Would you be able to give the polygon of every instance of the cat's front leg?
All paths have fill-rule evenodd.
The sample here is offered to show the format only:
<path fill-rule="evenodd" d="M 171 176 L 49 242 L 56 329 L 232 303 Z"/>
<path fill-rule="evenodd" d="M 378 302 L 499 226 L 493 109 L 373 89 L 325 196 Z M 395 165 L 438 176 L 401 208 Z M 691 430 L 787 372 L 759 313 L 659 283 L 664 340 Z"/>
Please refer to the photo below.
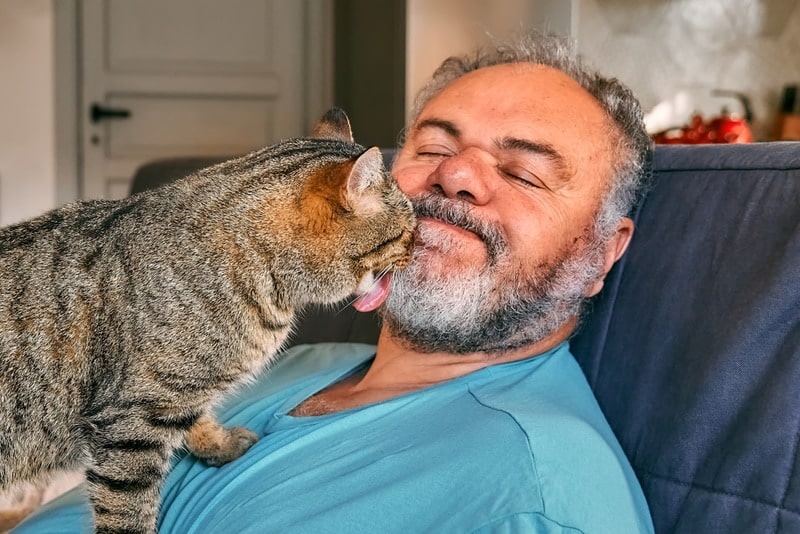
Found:
<path fill-rule="evenodd" d="M 238 458 L 246 452 L 259 438 L 257 434 L 244 427 L 234 427 L 228 428 L 221 426 L 212 416 L 204 415 L 199 418 L 190 429 L 186 437 L 186 445 L 190 452 L 210 466 L 220 466 Z"/>
<path fill-rule="evenodd" d="M 157 519 L 160 501 L 160 489 L 169 466 L 172 448 L 160 441 L 137 438 L 111 442 L 107 444 L 96 454 L 93 465 L 86 472 L 90 502 L 93 508 L 96 532 L 105 534 L 116 533 L 131 533 L 152 534 L 156 532 Z"/>

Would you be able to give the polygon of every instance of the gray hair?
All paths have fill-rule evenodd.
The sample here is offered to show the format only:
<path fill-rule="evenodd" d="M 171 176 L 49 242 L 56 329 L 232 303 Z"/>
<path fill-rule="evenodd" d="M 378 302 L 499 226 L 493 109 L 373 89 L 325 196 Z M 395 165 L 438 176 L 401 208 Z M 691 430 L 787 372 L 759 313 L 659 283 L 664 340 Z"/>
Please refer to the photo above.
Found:
<path fill-rule="evenodd" d="M 641 106 L 629 88 L 615 78 L 609 78 L 585 67 L 574 49 L 574 44 L 561 36 L 532 32 L 517 37 L 513 42 L 479 49 L 470 55 L 454 56 L 445 60 L 434 73 L 431 79 L 416 96 L 411 112 L 411 125 L 415 122 L 422 110 L 430 100 L 456 79 L 474 70 L 495 65 L 515 63 L 531 63 L 554 68 L 569 76 L 594 97 L 610 119 L 616 134 L 612 136 L 613 157 L 612 176 L 595 222 L 595 235 L 603 241 L 613 234 L 620 219 L 631 212 L 647 188 L 650 179 L 653 144 L 645 129 Z"/>

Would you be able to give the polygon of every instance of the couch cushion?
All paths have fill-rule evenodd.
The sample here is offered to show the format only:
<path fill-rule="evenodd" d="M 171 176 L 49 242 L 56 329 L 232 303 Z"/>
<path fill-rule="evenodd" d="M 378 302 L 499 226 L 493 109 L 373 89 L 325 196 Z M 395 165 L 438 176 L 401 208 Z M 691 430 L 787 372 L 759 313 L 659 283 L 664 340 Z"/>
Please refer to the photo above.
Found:
<path fill-rule="evenodd" d="M 654 162 L 654 186 L 635 215 L 637 229 L 629 251 L 610 273 L 607 283 L 573 342 L 573 349 L 644 487 L 658 532 L 800 532 L 800 476 L 797 443 L 800 430 L 800 143 L 746 145 L 658 147 Z"/>

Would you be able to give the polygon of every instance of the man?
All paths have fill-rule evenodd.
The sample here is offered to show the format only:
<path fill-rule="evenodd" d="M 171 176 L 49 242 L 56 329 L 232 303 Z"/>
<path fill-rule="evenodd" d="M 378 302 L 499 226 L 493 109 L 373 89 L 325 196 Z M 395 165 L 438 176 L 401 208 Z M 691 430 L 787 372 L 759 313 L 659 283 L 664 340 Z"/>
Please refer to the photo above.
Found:
<path fill-rule="evenodd" d="M 228 404 L 221 417 L 230 424 L 243 424 L 265 436 L 243 457 L 217 470 L 186 457 L 176 463 L 163 490 L 161 532 L 651 532 L 652 526 L 641 490 L 569 350 L 567 340 L 576 328 L 583 302 L 600 291 L 606 273 L 626 249 L 634 228 L 626 216 L 640 188 L 651 150 L 636 99 L 618 83 L 581 70 L 561 41 L 533 35 L 513 45 L 445 62 L 418 99 L 392 173 L 413 201 L 420 219 L 413 266 L 395 275 L 387 301 L 375 295 L 356 304 L 364 310 L 382 306 L 384 326 L 377 346 L 329 345 L 298 347 L 246 395 Z M 84 495 L 77 493 L 29 522 L 21 532 L 68 531 L 89 516 Z"/>

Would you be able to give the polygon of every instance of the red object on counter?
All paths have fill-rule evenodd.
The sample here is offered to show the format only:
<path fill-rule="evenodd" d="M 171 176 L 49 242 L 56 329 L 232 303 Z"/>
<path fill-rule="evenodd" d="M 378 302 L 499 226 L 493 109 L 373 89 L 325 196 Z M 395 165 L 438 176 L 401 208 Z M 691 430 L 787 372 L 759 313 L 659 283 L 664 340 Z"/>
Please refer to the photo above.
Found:
<path fill-rule="evenodd" d="M 731 116 L 727 112 L 719 116 L 707 121 L 699 114 L 694 114 L 688 126 L 666 130 L 653 135 L 653 139 L 656 144 L 699 144 L 722 143 L 749 143 L 753 141 L 753 136 L 748 122 L 744 119 Z"/>

